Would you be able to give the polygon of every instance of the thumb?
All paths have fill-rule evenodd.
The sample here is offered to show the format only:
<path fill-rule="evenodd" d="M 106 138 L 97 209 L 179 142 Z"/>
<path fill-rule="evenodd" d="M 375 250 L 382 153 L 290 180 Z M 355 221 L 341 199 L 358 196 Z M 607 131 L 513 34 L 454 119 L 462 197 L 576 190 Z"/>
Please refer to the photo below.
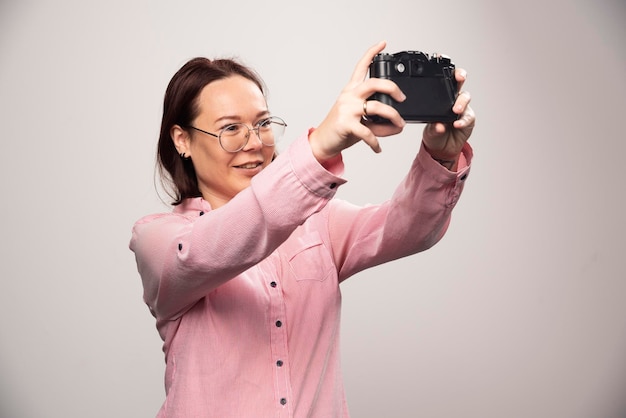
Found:
<path fill-rule="evenodd" d="M 447 128 L 445 124 L 438 122 L 434 122 L 436 123 L 431 123 L 427 124 L 424 130 L 423 134 L 424 138 L 432 139 L 443 136 L 447 132 Z"/>

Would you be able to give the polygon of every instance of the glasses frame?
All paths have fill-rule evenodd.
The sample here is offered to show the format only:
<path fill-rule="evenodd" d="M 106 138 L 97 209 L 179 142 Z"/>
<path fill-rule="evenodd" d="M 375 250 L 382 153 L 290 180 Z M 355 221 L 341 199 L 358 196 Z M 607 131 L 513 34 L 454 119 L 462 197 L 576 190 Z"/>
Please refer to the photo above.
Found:
<path fill-rule="evenodd" d="M 250 137 L 250 132 L 253 131 L 261 143 L 266 146 L 274 146 L 279 141 L 274 141 L 274 144 L 268 144 L 264 143 L 260 136 L 259 130 L 261 124 L 271 119 L 271 123 L 276 123 L 283 126 L 283 129 L 287 127 L 286 122 L 282 118 L 275 116 L 270 116 L 263 119 L 257 123 L 255 127 L 250 128 L 247 124 L 240 122 L 229 124 L 223 127 L 218 134 L 212 133 L 196 127 L 192 125 L 187 125 L 186 127 L 211 136 L 217 138 L 220 146 L 225 152 L 234 153 L 241 151 L 248 144 Z M 225 148 L 222 142 L 222 135 L 224 131 L 234 125 L 241 125 L 248 129 L 245 141 L 242 146 L 235 150 L 229 150 Z"/>

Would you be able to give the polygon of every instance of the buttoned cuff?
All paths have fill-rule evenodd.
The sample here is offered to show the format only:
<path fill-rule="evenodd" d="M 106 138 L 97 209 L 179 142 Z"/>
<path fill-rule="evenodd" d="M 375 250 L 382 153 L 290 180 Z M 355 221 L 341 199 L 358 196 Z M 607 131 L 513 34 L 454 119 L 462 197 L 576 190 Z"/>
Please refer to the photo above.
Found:
<path fill-rule="evenodd" d="M 469 143 L 465 143 L 460 155 L 457 167 L 457 171 L 451 171 L 444 167 L 439 163 L 433 159 L 429 152 L 425 148 L 424 144 L 422 143 L 417 157 L 422 166 L 426 168 L 430 175 L 442 182 L 447 182 L 451 181 L 460 182 L 464 182 L 467 178 L 469 174 L 471 166 L 471 161 L 473 157 L 473 150 Z"/>
<path fill-rule="evenodd" d="M 288 153 L 292 171 L 304 186 L 317 195 L 328 199 L 334 196 L 339 186 L 344 184 L 347 180 L 341 177 L 344 172 L 344 164 L 341 155 L 329 160 L 322 165 L 318 162 L 313 153 L 308 140 L 309 135 L 313 129 L 309 129 L 294 142 L 288 149 Z"/>

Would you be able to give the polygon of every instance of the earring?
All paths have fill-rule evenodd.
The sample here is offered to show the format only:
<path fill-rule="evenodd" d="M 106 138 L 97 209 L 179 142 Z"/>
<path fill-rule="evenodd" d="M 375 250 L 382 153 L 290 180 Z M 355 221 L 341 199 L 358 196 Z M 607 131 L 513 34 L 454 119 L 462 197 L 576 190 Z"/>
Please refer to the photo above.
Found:
<path fill-rule="evenodd" d="M 185 155 L 185 153 L 184 152 L 179 154 L 181 159 L 184 161 L 190 161 L 191 159 L 191 157 Z"/>

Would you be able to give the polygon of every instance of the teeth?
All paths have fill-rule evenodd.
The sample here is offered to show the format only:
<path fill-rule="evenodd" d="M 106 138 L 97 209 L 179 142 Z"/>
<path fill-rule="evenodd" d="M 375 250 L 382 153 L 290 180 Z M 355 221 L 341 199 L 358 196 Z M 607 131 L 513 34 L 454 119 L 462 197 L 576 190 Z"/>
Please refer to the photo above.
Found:
<path fill-rule="evenodd" d="M 249 163 L 244 165 L 238 166 L 241 168 L 248 169 L 252 169 L 257 167 L 261 164 L 259 163 Z"/>

